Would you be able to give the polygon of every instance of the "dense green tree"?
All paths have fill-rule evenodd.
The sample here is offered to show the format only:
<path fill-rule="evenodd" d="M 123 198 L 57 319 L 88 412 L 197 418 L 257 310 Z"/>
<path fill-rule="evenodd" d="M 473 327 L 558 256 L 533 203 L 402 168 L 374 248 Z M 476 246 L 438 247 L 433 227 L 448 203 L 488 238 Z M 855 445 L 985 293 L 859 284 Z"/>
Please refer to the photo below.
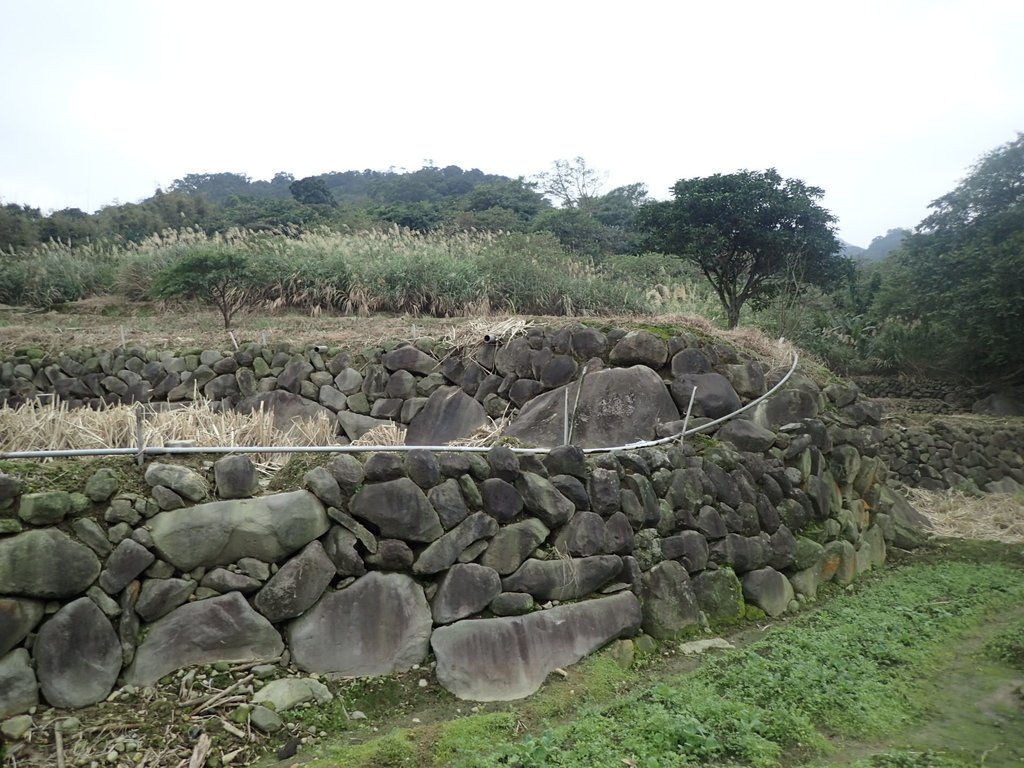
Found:
<path fill-rule="evenodd" d="M 829 285 L 849 273 L 849 261 L 839 256 L 840 244 L 834 233 L 835 217 L 817 203 L 824 191 L 796 179 L 783 179 L 774 168 L 763 172 L 745 170 L 738 173 L 680 180 L 673 186 L 673 200 L 645 204 L 638 213 L 638 225 L 647 248 L 681 257 L 697 265 L 715 290 L 725 310 L 730 329 L 738 324 L 741 308 L 748 301 L 761 306 L 784 285 L 805 283 Z"/>
<path fill-rule="evenodd" d="M 39 227 L 41 216 L 39 209 L 13 203 L 0 206 L 0 251 L 10 251 L 22 249 L 35 244 L 39 241 Z"/>
<path fill-rule="evenodd" d="M 292 182 L 289 187 L 290 191 L 295 200 L 306 205 L 319 205 L 334 206 L 336 203 L 323 179 L 319 177 L 311 176 Z"/>
<path fill-rule="evenodd" d="M 986 154 L 954 190 L 929 204 L 932 211 L 890 259 L 893 265 L 875 307 L 883 318 L 921 325 L 931 339 L 940 340 L 930 354 L 962 369 L 963 373 L 1001 372 L 1024 378 L 1024 344 L 1020 343 L 1024 321 L 1024 134 Z"/>

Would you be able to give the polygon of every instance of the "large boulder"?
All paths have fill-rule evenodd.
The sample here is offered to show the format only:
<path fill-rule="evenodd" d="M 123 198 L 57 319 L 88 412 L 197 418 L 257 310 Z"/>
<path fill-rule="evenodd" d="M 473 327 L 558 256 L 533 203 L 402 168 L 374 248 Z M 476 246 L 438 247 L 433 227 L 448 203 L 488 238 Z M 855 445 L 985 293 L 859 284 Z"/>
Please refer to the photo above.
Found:
<path fill-rule="evenodd" d="M 461 388 L 453 386 L 441 386 L 429 396 L 425 405 L 410 422 L 405 439 L 405 445 L 428 445 L 435 446 L 446 445 L 455 440 L 469 435 L 486 422 L 487 416 L 483 406 L 476 400 L 465 393 Z"/>
<path fill-rule="evenodd" d="M 743 592 L 745 600 L 763 609 L 769 616 L 777 617 L 786 611 L 790 602 L 795 598 L 794 589 L 786 577 L 771 567 L 766 567 L 746 573 L 743 578 Z"/>
<path fill-rule="evenodd" d="M 693 415 L 717 418 L 733 413 L 741 407 L 741 400 L 729 380 L 717 373 L 704 373 L 700 374 L 681 374 L 671 384 L 670 388 L 672 396 L 681 413 L 685 413 L 692 396 L 693 400 Z"/>
<path fill-rule="evenodd" d="M 351 498 L 349 508 L 351 514 L 374 525 L 382 537 L 399 539 L 414 542 L 430 542 L 440 537 L 444 531 L 438 515 L 421 489 L 409 477 L 366 485 Z"/>
<path fill-rule="evenodd" d="M 0 587 L 6 595 L 45 598 L 68 598 L 83 594 L 100 573 L 100 561 L 90 548 L 56 529 L 48 528 L 27 531 L 0 540 Z M 57 562 L 61 567 L 54 567 Z"/>
<path fill-rule="evenodd" d="M 641 620 L 640 604 L 631 592 L 623 592 L 613 596 L 557 607 L 523 616 L 463 621 L 434 630 L 431 642 L 437 661 L 437 676 L 440 683 L 458 698 L 479 701 L 502 701 L 522 698 L 537 691 L 549 673 L 574 663 L 621 635 L 635 631 Z"/>
<path fill-rule="evenodd" d="M 273 623 L 298 616 L 315 603 L 321 596 L 337 572 L 334 564 L 319 541 L 313 541 L 283 565 L 258 592 L 253 602 L 257 610 Z"/>
<path fill-rule="evenodd" d="M 790 423 L 800 422 L 804 419 L 814 419 L 818 413 L 818 400 L 813 394 L 803 389 L 784 389 L 758 404 L 753 410 L 751 418 L 754 422 L 767 429 L 772 430 Z"/>
<path fill-rule="evenodd" d="M 437 592 L 432 601 L 432 614 L 435 624 L 448 624 L 479 612 L 488 606 L 501 591 L 501 583 L 499 574 L 492 569 L 472 563 L 452 565 L 440 582 Z"/>
<path fill-rule="evenodd" d="M 660 377 L 649 367 L 637 365 L 629 368 L 611 368 L 589 373 L 582 379 L 582 394 L 579 381 L 535 397 L 522 410 L 503 434 L 532 445 L 550 447 L 561 445 L 564 439 L 565 403 L 567 391 L 572 425 L 572 443 L 583 448 L 611 447 L 654 438 L 656 426 L 660 423 L 679 420 L 679 412 Z"/>
<path fill-rule="evenodd" d="M 642 625 L 645 632 L 658 639 L 673 639 L 690 627 L 700 625 L 700 610 L 685 567 L 677 561 L 667 560 L 656 565 L 642 576 L 641 598 L 643 605 L 643 616 Z"/>
<path fill-rule="evenodd" d="M 622 569 L 622 557 L 615 555 L 600 555 L 583 558 L 558 558 L 551 560 L 528 559 L 512 574 L 502 579 L 502 589 L 507 592 L 528 592 L 538 601 L 575 599 L 591 594 L 619 574 Z"/>
<path fill-rule="evenodd" d="M 312 608 L 287 626 L 287 635 L 293 661 L 297 667 L 307 672 L 334 673 L 345 676 L 376 676 L 409 669 L 426 658 L 432 622 L 431 611 L 420 586 L 405 574 L 371 572 L 344 589 L 328 593 Z"/>
<path fill-rule="evenodd" d="M 188 571 L 198 566 L 230 565 L 243 557 L 251 557 L 268 562 L 275 562 L 301 548 L 327 531 L 330 522 L 322 503 L 308 491 L 294 491 L 250 499 L 218 501 L 192 507 L 159 513 L 150 520 L 150 527 L 155 545 L 161 556 L 182 571 Z"/>
<path fill-rule="evenodd" d="M 122 649 L 117 634 L 99 607 L 89 597 L 82 597 L 64 606 L 41 627 L 33 648 L 36 671 L 43 695 L 52 706 L 70 708 L 84 707 L 104 700 L 114 686 L 122 665 Z"/>
<path fill-rule="evenodd" d="M 192 665 L 213 663 L 218 661 L 247 662 L 276 659 L 284 651 L 284 643 L 268 620 L 253 610 L 240 592 L 231 592 L 224 595 L 197 601 L 181 606 L 151 625 L 145 639 L 137 649 L 134 661 L 127 671 L 124 682 L 138 686 L 151 686 L 169 672 Z"/>
<path fill-rule="evenodd" d="M 276 389 L 269 392 L 262 393 L 243 399 L 235 408 L 242 413 L 249 413 L 262 410 L 273 414 L 273 423 L 276 430 L 288 433 L 301 420 L 327 419 L 332 420 L 336 417 L 333 411 L 314 401 L 281 389 Z"/>

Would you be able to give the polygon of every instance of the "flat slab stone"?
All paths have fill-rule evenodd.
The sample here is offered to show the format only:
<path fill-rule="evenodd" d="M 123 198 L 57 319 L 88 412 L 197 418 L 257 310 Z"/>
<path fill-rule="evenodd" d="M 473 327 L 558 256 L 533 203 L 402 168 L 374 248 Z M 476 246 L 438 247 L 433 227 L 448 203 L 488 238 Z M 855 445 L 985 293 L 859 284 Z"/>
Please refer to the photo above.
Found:
<path fill-rule="evenodd" d="M 288 625 L 286 633 L 294 664 L 303 671 L 359 677 L 383 675 L 407 670 L 425 659 L 432 625 L 431 611 L 421 587 L 405 574 L 374 572 L 360 578 L 347 588 L 326 594 L 314 607 Z"/>
<path fill-rule="evenodd" d="M 84 707 L 104 700 L 113 688 L 122 665 L 122 651 L 120 641 L 111 624 L 98 606 L 89 597 L 82 597 L 64 606 L 40 628 L 33 650 L 38 679 L 43 695 L 52 706 L 70 708 Z"/>
<path fill-rule="evenodd" d="M 525 405 L 502 435 L 517 438 L 530 445 L 549 447 L 561 445 L 564 439 L 565 399 L 567 390 L 569 405 L 576 404 L 575 416 L 572 420 L 572 443 L 583 448 L 611 447 L 654 438 L 657 424 L 678 420 L 681 416 L 665 384 L 655 371 L 645 366 L 638 365 L 628 368 L 611 368 L 589 373 L 583 379 L 582 394 L 577 395 L 580 385 L 578 381 L 537 396 Z"/>
<path fill-rule="evenodd" d="M 432 542 L 445 533 L 438 515 L 421 489 L 410 478 L 401 478 L 380 483 L 367 484 L 352 497 L 348 508 L 352 515 L 372 523 L 383 537 L 415 542 Z"/>
<path fill-rule="evenodd" d="M 635 630 L 641 622 L 640 601 L 630 592 L 622 592 L 613 596 L 562 606 L 522 616 L 462 621 L 435 630 L 431 638 L 431 644 L 437 660 L 437 676 L 440 683 L 458 698 L 477 701 L 503 701 L 523 698 L 537 691 L 550 672 L 574 663 L 625 633 Z"/>
<path fill-rule="evenodd" d="M 250 499 L 227 500 L 159 513 L 149 521 L 154 543 L 161 556 L 182 571 L 189 571 L 198 566 L 230 565 L 245 556 L 268 562 L 275 562 L 301 548 L 327 531 L 330 523 L 322 503 L 308 491 L 295 491 Z"/>
<path fill-rule="evenodd" d="M 277 659 L 284 650 L 283 640 L 267 619 L 252 609 L 240 592 L 231 593 L 183 605 L 150 626 L 149 630 L 125 676 L 126 685 L 151 686 L 166 674 L 187 666 L 213 663 L 218 661 L 245 662 Z"/>

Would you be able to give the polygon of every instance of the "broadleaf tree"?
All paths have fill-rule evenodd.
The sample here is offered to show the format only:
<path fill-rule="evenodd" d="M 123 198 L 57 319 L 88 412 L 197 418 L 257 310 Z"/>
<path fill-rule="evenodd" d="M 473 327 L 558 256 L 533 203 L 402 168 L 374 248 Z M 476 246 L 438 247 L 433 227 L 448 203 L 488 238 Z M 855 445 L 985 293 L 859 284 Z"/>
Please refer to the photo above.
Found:
<path fill-rule="evenodd" d="M 234 315 L 250 301 L 249 288 L 260 284 L 257 261 L 243 248 L 222 242 L 195 247 L 158 272 L 154 277 L 151 293 L 155 298 L 168 299 L 174 298 L 195 299 L 217 308 L 221 314 L 225 329 L 229 328 Z"/>
<path fill-rule="evenodd" d="M 724 308 L 730 329 L 737 326 L 742 308 L 749 300 L 754 306 L 763 305 L 785 285 L 807 283 L 829 286 L 850 273 L 850 262 L 840 255 L 841 245 L 835 235 L 835 217 L 818 203 L 824 192 L 797 179 L 784 179 L 774 168 L 763 171 L 749 171 L 680 180 L 672 187 L 673 200 L 648 203 L 639 210 L 637 225 L 645 248 L 688 260 L 697 266 L 713 287 Z"/>
<path fill-rule="evenodd" d="M 997 372 L 1014 380 L 1024 380 L 1024 344 L 1020 341 L 1024 323 L 1024 133 L 1018 133 L 1017 138 L 987 153 L 954 190 L 929 204 L 931 212 L 891 257 L 891 269 L 875 304 L 882 319 L 899 319 L 919 326 L 937 346 L 925 352 L 932 362 L 940 361 L 966 375 L 989 377 Z"/>

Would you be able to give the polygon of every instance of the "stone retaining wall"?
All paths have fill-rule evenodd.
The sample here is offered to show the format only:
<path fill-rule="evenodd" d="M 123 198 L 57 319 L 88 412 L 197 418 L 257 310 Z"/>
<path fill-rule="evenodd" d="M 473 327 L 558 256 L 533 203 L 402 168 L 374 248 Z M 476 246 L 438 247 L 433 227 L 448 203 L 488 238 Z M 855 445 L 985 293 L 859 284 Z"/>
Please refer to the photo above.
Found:
<path fill-rule="evenodd" d="M 421 664 L 432 650 L 439 681 L 462 698 L 490 700 L 527 696 L 551 673 L 616 638 L 641 633 L 671 639 L 703 626 L 798 610 L 823 582 L 849 583 L 861 572 L 885 563 L 887 545 L 912 546 L 918 538 L 916 513 L 885 485 L 886 468 L 866 445 L 864 428 L 829 429 L 815 417 L 777 431 L 742 428 L 714 440 L 587 457 L 576 447 L 563 447 L 540 459 L 497 446 L 485 455 L 420 451 L 336 457 L 306 473 L 302 489 L 253 497 L 259 486 L 254 468 L 243 455 L 219 459 L 205 475 L 179 465 L 153 463 L 144 470 L 147 494 L 122 493 L 116 473 L 100 468 L 79 491 L 25 491 L 17 475 L 0 475 L 0 717 L 22 712 L 42 701 L 57 707 L 79 707 L 103 700 L 116 685 L 148 686 L 181 667 L 218 661 L 279 660 L 302 671 L 349 676 L 379 675 Z"/>
<path fill-rule="evenodd" d="M 911 486 L 934 490 L 973 486 L 980 491 L 1013 493 L 1024 489 L 1024 423 L 1019 419 L 979 420 L 950 417 L 934 419 L 924 426 L 886 428 L 884 439 L 878 447 L 878 454 L 886 462 L 893 479 Z"/>
<path fill-rule="evenodd" d="M 155 463 L 144 468 L 145 494 L 108 469 L 97 470 L 80 489 L 27 489 L 16 473 L 0 476 L 0 717 L 27 710 L 41 698 L 52 706 L 79 707 L 104 699 L 115 685 L 148 686 L 179 668 L 211 662 L 271 659 L 300 671 L 349 676 L 378 675 L 419 665 L 433 652 L 439 682 L 461 698 L 489 700 L 527 696 L 553 671 L 620 637 L 674 638 L 708 625 L 796 610 L 826 581 L 844 584 L 885 561 L 887 547 L 918 544 L 922 518 L 886 484 L 888 469 L 875 450 L 882 439 L 879 409 L 852 387 L 834 383 L 823 390 L 798 372 L 781 392 L 706 437 L 662 447 L 584 455 L 579 445 L 615 445 L 679 431 L 681 415 L 696 387 L 694 423 L 708 422 L 762 395 L 782 375 L 725 347 L 684 335 L 665 340 L 647 333 L 574 328 L 543 329 L 455 354 L 428 340 L 358 353 L 261 349 L 169 355 L 136 350 L 48 357 L 27 352 L 2 367 L 7 396 L 25 399 L 49 388 L 74 405 L 187 398 L 200 389 L 223 408 L 262 398 L 284 422 L 319 408 L 332 414 L 350 439 L 388 417 L 407 423 L 412 442 L 429 445 L 467 433 L 488 413 L 514 412 L 511 444 L 558 445 L 565 427 L 564 402 L 573 402 L 573 443 L 540 457 L 497 446 L 485 454 L 426 451 L 333 456 L 306 473 L 300 488 L 262 495 L 256 472 L 245 456 L 224 457 L 201 473 L 182 465 Z"/>

